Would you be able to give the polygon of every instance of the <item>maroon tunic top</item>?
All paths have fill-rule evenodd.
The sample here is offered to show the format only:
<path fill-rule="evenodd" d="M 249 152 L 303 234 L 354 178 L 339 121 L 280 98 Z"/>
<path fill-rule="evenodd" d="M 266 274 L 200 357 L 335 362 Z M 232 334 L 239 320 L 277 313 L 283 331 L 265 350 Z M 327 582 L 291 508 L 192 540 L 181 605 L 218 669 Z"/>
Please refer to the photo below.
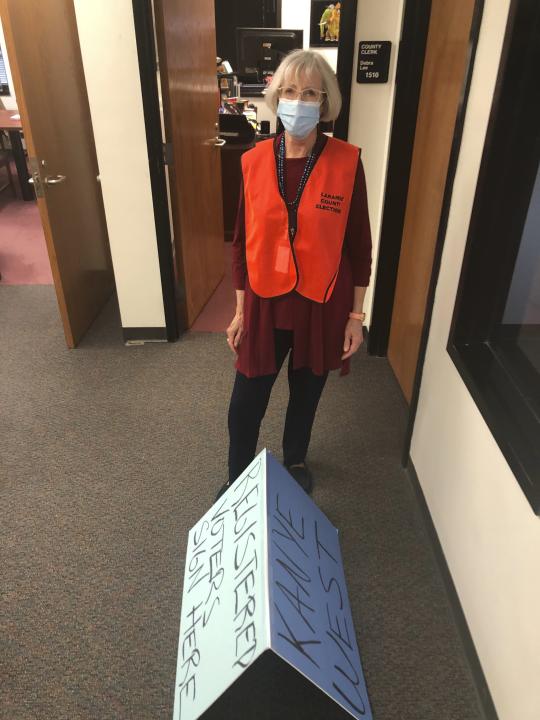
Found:
<path fill-rule="evenodd" d="M 349 370 L 349 361 L 342 361 L 345 327 L 353 304 L 354 286 L 366 287 L 369 283 L 371 268 L 371 239 L 364 169 L 359 159 L 343 247 L 341 263 L 332 295 L 326 303 L 317 303 L 302 296 L 294 291 L 275 298 L 263 298 L 255 294 L 250 285 L 247 273 L 245 247 L 245 213 L 243 185 L 241 190 L 232 249 L 233 284 L 235 289 L 245 290 L 244 311 L 244 334 L 238 350 L 236 368 L 248 378 L 275 373 L 274 329 L 293 330 L 293 369 L 308 367 L 317 375 L 340 368 L 345 375 Z M 288 203 L 295 198 L 307 158 L 285 159 L 285 189 Z M 274 146 L 277 151 L 277 141 Z"/>

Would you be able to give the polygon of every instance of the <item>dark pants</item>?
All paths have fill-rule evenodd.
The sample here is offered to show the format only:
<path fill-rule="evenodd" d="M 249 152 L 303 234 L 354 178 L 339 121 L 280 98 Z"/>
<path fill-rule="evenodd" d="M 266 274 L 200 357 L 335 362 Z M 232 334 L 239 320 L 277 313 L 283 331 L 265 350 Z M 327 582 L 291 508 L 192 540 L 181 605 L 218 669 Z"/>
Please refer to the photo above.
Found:
<path fill-rule="evenodd" d="M 293 331 L 275 330 L 276 374 L 249 378 L 237 371 L 229 409 L 228 423 L 230 440 L 229 453 L 229 481 L 233 482 L 251 462 L 255 456 L 261 423 L 267 408 L 272 388 L 287 355 L 292 347 Z M 310 369 L 304 368 L 293 370 L 291 351 L 288 366 L 288 379 L 290 392 L 283 437 L 283 459 L 286 466 L 304 462 L 306 457 L 318 403 L 328 375 L 316 376 Z"/>

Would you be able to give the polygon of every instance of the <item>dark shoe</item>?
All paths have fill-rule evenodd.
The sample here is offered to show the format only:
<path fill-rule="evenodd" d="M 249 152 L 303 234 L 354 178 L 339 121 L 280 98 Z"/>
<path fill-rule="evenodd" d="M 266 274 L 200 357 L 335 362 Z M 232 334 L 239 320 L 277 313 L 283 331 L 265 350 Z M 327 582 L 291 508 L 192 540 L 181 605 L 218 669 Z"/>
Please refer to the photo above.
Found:
<path fill-rule="evenodd" d="M 214 502 L 217 502 L 221 497 L 229 488 L 233 484 L 230 482 L 226 482 L 220 489 L 217 494 Z"/>
<path fill-rule="evenodd" d="M 305 464 L 303 465 L 294 465 L 286 468 L 288 471 L 307 494 L 311 494 L 314 484 L 313 475 Z"/>

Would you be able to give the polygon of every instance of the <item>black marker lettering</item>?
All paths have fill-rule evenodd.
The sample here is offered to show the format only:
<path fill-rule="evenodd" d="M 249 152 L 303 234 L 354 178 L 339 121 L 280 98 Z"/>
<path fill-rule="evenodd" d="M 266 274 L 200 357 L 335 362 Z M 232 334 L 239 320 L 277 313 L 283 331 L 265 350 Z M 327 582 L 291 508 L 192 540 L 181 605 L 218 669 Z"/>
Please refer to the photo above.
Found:
<path fill-rule="evenodd" d="M 342 690 L 334 681 L 333 683 L 333 687 L 344 700 L 356 711 L 363 716 L 366 712 L 366 708 L 362 698 L 358 692 L 358 698 L 361 704 L 361 707 L 355 704 Z"/>
<path fill-rule="evenodd" d="M 298 593 L 298 585 L 296 589 L 296 594 L 280 582 L 277 580 L 276 585 L 281 591 L 285 598 L 297 612 L 313 634 L 316 631 L 302 611 L 302 607 L 314 613 L 314 608 L 301 599 Z"/>
<path fill-rule="evenodd" d="M 248 569 L 253 564 L 256 571 L 258 568 L 258 557 L 256 552 L 254 549 L 252 557 L 236 574 L 234 580 L 236 581 L 241 576 L 244 571 Z"/>
<path fill-rule="evenodd" d="M 353 665 L 348 655 L 336 636 L 332 632 L 327 632 L 327 636 L 331 638 L 338 648 L 347 662 L 354 675 L 354 678 L 350 677 L 340 665 L 334 665 L 334 668 L 349 682 L 356 694 L 359 700 L 362 704 L 361 708 L 354 704 L 350 698 L 343 689 L 334 682 L 333 686 L 339 693 L 353 708 L 362 714 L 366 713 L 364 704 L 358 688 L 360 682 L 360 678 Z"/>
<path fill-rule="evenodd" d="M 247 598 L 243 606 L 239 607 L 238 600 L 238 596 L 236 599 L 236 603 L 235 608 L 236 614 L 234 618 L 235 622 L 242 616 L 242 618 L 237 629 L 236 627 L 236 632 L 240 632 L 242 628 L 249 618 L 253 617 L 256 607 L 255 600 L 254 596 L 249 595 Z"/>
<path fill-rule="evenodd" d="M 201 575 L 204 568 L 204 558 L 205 550 L 201 547 L 193 556 L 190 561 L 188 568 L 190 574 L 189 579 L 188 593 L 192 591 L 202 580 L 209 576 L 209 571 Z"/>
<path fill-rule="evenodd" d="M 309 654 L 305 649 L 306 646 L 313 645 L 321 645 L 321 640 L 301 640 L 297 639 L 286 621 L 277 603 L 274 601 L 274 605 L 288 633 L 288 636 L 278 632 L 278 636 L 281 637 L 318 668 L 320 669 L 319 665 Z"/>
<path fill-rule="evenodd" d="M 340 609 L 341 611 L 343 608 L 343 598 L 341 588 L 337 579 L 334 577 L 331 578 L 327 586 L 325 585 L 320 566 L 319 566 L 318 570 L 321 583 L 326 593 L 330 593 L 332 586 L 335 585 L 339 595 Z"/>
<path fill-rule="evenodd" d="M 241 539 L 253 528 L 257 525 L 257 520 L 254 520 L 249 527 L 245 528 L 237 538 L 235 538 L 235 543 L 239 541 Z M 235 524 L 235 533 L 237 529 Z"/>
<path fill-rule="evenodd" d="M 319 560 L 321 559 L 320 549 L 324 550 L 325 554 L 330 558 L 337 564 L 338 562 L 336 559 L 322 543 L 320 542 L 318 534 L 318 524 L 316 520 L 314 524 L 315 528 L 315 537 L 317 549 Z"/>
<path fill-rule="evenodd" d="M 291 541 L 295 544 L 305 557 L 308 557 L 308 553 L 304 549 L 299 543 L 297 539 L 292 535 L 289 529 L 289 526 L 284 523 L 281 519 L 274 516 L 277 521 L 286 533 L 280 532 L 275 528 L 272 529 L 272 533 Z"/>
<path fill-rule="evenodd" d="M 235 571 L 236 571 L 243 566 L 250 541 L 251 540 L 255 541 L 256 539 L 254 532 L 250 532 L 245 541 L 243 545 L 238 544 L 243 535 L 239 538 L 235 540 L 236 545 L 234 559 L 234 567 Z M 240 548 L 243 548 L 243 552 L 240 558 L 239 553 Z"/>
<path fill-rule="evenodd" d="M 258 567 L 256 527 L 259 521 L 257 516 L 258 512 L 259 484 L 248 486 L 248 480 L 257 477 L 260 466 L 260 461 L 245 478 L 234 483 L 239 486 L 240 493 L 233 505 L 234 524 L 233 528 L 235 585 L 234 590 L 234 613 L 236 658 L 233 666 L 246 667 L 252 659 L 257 647 L 256 628 L 253 620 L 257 607 L 255 595 L 256 577 L 255 573 Z M 242 651 L 242 645 L 250 643 L 249 647 Z"/>
<path fill-rule="evenodd" d="M 256 633 L 255 626 L 252 622 L 252 624 L 246 628 L 244 632 L 246 639 L 248 638 L 249 630 L 252 629 L 254 639 L 253 643 L 242 655 L 238 657 L 239 648 L 238 647 L 238 637 L 236 645 L 237 659 L 233 665 L 233 667 L 237 665 L 243 668 L 247 667 L 253 658 L 256 648 L 256 640 L 255 635 Z"/>
<path fill-rule="evenodd" d="M 182 668 L 186 667 L 186 671 L 183 680 L 179 684 L 181 687 L 186 681 L 187 676 L 190 670 L 192 664 L 194 669 L 198 666 L 200 659 L 200 652 L 196 647 L 182 665 Z"/>
<path fill-rule="evenodd" d="M 196 686 L 195 671 L 200 661 L 200 652 L 197 647 L 196 628 L 201 619 L 199 611 L 202 606 L 202 602 L 196 606 L 194 605 L 186 618 L 191 621 L 187 629 L 184 634 L 181 649 L 183 663 L 181 667 L 185 670 L 183 679 L 178 683 L 181 698 L 183 691 L 187 697 L 190 685 L 192 688 L 192 701 L 196 696 Z"/>
<path fill-rule="evenodd" d="M 180 687 L 180 704 L 182 700 L 182 693 L 185 691 L 186 698 L 188 695 L 190 684 L 192 685 L 192 695 L 191 700 L 195 700 L 196 696 L 196 686 L 195 675 L 191 675 Z"/>
<path fill-rule="evenodd" d="M 235 527 L 235 534 L 240 533 L 248 519 L 246 519 L 242 525 L 242 528 L 236 529 L 240 520 L 257 507 L 258 486 L 255 486 L 237 502 L 234 507 Z M 254 491 L 256 496 L 252 505 L 248 504 L 249 498 Z M 247 506 L 240 511 L 240 506 L 245 504 Z"/>
<path fill-rule="evenodd" d="M 255 467 L 251 470 L 249 474 L 242 478 L 237 480 L 233 485 L 233 494 L 236 495 L 241 489 L 241 494 L 240 498 L 232 503 L 234 508 L 243 498 L 250 479 L 256 478 L 259 472 L 261 461 L 260 459 Z M 258 488 L 258 485 L 254 486 Z"/>
<path fill-rule="evenodd" d="M 195 531 L 194 538 L 194 545 L 196 548 L 199 544 L 201 540 L 201 536 L 207 531 L 209 527 L 209 523 L 205 520 L 202 524 L 199 529 L 198 528 L 200 534 L 198 539 L 197 536 L 197 530 Z"/>
<path fill-rule="evenodd" d="M 290 528 L 296 535 L 299 539 L 304 540 L 305 538 L 304 517 L 301 517 L 301 530 L 296 528 L 294 525 L 291 511 L 289 508 L 288 516 L 284 515 L 281 511 L 279 507 L 279 492 L 276 496 L 276 506 L 275 510 L 280 517 Z"/>
<path fill-rule="evenodd" d="M 285 563 L 281 558 L 276 557 L 276 562 L 286 571 L 296 584 L 300 586 L 306 595 L 311 596 L 306 587 L 302 586 L 302 582 L 309 583 L 311 582 L 311 578 L 307 574 L 281 547 L 278 543 L 274 541 L 274 545 L 287 559 L 290 564 Z"/>
<path fill-rule="evenodd" d="M 203 614 L 203 627 L 206 627 L 211 618 L 213 611 L 213 610 L 216 605 L 220 606 L 220 599 L 219 597 L 215 597 L 209 610 L 205 610 Z"/>
<path fill-rule="evenodd" d="M 335 615 L 336 627 L 333 627 L 331 621 L 329 605 L 327 604 L 326 608 L 327 612 L 329 631 L 337 638 L 343 641 L 352 652 L 353 649 L 347 624 L 346 618 L 344 615 L 343 618 L 344 628 L 346 632 L 346 639 L 343 634 L 339 622 L 339 618 L 337 614 Z"/>

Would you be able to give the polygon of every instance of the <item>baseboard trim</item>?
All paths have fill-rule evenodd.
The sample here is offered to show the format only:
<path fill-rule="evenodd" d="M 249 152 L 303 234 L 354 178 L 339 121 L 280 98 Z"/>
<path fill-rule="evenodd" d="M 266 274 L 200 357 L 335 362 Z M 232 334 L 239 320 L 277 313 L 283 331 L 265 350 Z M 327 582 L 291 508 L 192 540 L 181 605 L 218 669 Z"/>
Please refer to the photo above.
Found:
<path fill-rule="evenodd" d="M 140 327 L 124 327 L 122 330 L 123 338 L 125 343 L 129 343 L 133 342 L 137 343 L 148 342 L 167 342 L 167 327 L 152 327 L 148 328 Z"/>
<path fill-rule="evenodd" d="M 498 716 L 466 619 L 465 615 L 446 560 L 444 553 L 413 463 L 409 456 L 406 470 L 418 501 L 418 504 L 435 558 L 444 583 L 447 595 L 473 679 L 477 693 L 479 704 L 484 720 L 498 720 Z"/>

